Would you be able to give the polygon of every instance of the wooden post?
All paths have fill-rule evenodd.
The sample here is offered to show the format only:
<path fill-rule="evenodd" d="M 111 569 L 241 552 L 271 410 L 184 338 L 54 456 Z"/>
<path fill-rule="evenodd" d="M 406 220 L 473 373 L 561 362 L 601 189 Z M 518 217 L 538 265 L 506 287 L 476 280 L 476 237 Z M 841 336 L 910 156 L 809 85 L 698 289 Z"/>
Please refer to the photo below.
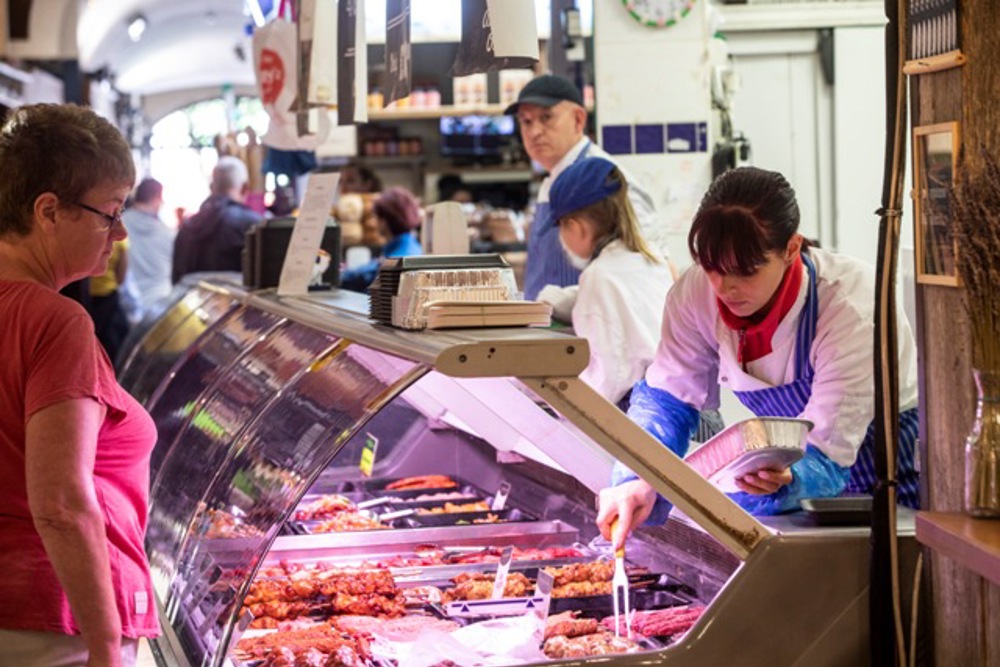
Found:
<path fill-rule="evenodd" d="M 916 328 L 920 353 L 921 429 L 923 473 L 926 495 L 925 508 L 938 511 L 962 511 L 965 441 L 974 417 L 975 395 L 971 372 L 971 333 L 963 302 L 963 289 L 921 284 L 917 286 L 918 320 Z M 959 120 L 964 157 L 959 169 L 980 170 L 979 145 L 996 157 L 1000 152 L 1000 109 L 996 95 L 1000 89 L 1000 69 L 995 42 L 1000 26 L 1000 15 L 993 0 L 963 0 L 961 4 L 960 47 L 967 60 L 962 67 L 910 77 L 913 126 Z M 934 620 L 934 665 L 976 665 L 997 664 L 1000 659 L 1000 588 L 938 553 L 929 552 Z"/>

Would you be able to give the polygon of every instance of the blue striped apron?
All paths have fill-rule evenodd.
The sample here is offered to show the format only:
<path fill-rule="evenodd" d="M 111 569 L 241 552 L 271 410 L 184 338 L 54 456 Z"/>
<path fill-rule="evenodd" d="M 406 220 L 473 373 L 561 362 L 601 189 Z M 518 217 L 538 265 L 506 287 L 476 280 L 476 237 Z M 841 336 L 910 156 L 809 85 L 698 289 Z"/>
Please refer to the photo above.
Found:
<path fill-rule="evenodd" d="M 524 279 L 524 299 L 535 300 L 542 289 L 550 284 L 562 287 L 578 284 L 580 272 L 570 264 L 563 251 L 559 239 L 559 228 L 551 213 L 551 204 L 547 201 L 536 203 L 533 222 L 530 229 L 527 247 L 528 251 Z M 574 163 L 587 157 L 592 144 L 589 141 L 574 161 Z"/>
<path fill-rule="evenodd" d="M 813 263 L 804 252 L 801 258 L 809 273 L 808 294 L 798 326 L 795 353 L 795 380 L 787 384 L 765 389 L 734 392 L 739 400 L 757 416 L 797 417 L 802 414 L 810 398 L 814 371 L 810 359 L 810 352 L 815 336 L 818 317 L 818 307 L 816 271 Z M 899 445 L 897 455 L 898 502 L 913 508 L 919 507 L 919 475 L 915 467 L 915 453 L 918 436 L 918 410 L 914 408 L 900 413 Z M 873 450 L 875 426 L 874 420 L 869 426 L 850 474 L 845 493 L 871 493 L 877 479 L 875 472 Z"/>

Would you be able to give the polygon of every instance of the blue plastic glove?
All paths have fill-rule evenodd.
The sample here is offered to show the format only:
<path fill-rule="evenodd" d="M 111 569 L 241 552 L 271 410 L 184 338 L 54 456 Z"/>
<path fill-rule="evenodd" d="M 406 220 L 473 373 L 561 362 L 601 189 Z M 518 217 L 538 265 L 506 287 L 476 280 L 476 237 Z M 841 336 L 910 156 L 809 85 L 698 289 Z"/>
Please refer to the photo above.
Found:
<path fill-rule="evenodd" d="M 757 495 L 741 492 L 727 495 L 753 515 L 775 515 L 800 509 L 800 500 L 804 498 L 833 497 L 840 495 L 846 487 L 849 477 L 849 468 L 840 466 L 832 461 L 816 447 L 808 445 L 804 457 L 792 465 L 793 481 L 772 494 L 766 495 Z"/>
<path fill-rule="evenodd" d="M 695 408 L 663 390 L 651 387 L 642 379 L 633 388 L 631 395 L 628 416 L 681 458 L 686 455 L 690 440 L 699 425 L 699 413 Z M 649 517 L 645 522 L 646 525 L 662 525 L 666 520 L 673 505 L 659 495 Z M 625 482 L 638 479 L 638 475 L 616 460 L 612 470 L 611 486 L 617 486 Z"/>

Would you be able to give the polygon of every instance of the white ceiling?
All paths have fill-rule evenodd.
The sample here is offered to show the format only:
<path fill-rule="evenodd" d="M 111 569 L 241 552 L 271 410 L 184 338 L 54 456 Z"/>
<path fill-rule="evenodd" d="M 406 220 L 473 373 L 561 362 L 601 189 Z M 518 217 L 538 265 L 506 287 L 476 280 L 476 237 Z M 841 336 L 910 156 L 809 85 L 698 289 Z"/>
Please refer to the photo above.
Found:
<path fill-rule="evenodd" d="M 116 87 L 126 93 L 152 94 L 174 90 L 227 84 L 238 85 L 253 85 L 252 53 L 246 29 L 250 19 L 244 14 L 244 0 L 88 0 L 81 6 L 77 28 L 80 67 L 85 71 L 94 71 L 106 67 L 114 74 Z M 129 20 L 139 12 L 147 19 L 147 27 L 139 42 L 132 42 L 126 33 Z"/>

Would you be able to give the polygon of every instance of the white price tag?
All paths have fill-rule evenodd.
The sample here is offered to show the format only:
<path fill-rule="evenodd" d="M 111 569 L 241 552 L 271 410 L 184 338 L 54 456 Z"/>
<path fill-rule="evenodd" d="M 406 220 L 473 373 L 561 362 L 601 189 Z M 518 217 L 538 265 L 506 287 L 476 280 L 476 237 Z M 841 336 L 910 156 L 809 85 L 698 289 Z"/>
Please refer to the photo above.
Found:
<path fill-rule="evenodd" d="M 503 598 L 510 566 L 512 560 L 513 546 L 507 546 L 502 553 L 494 580 L 494 584 L 491 599 L 497 600 Z"/>
<path fill-rule="evenodd" d="M 503 511 L 504 508 L 511 489 L 511 484 L 505 481 L 500 484 L 499 488 L 492 501 L 491 506 L 491 510 L 495 512 Z"/>
<path fill-rule="evenodd" d="M 445 607 L 445 611 L 448 616 L 457 617 L 495 616 L 508 615 L 522 615 L 537 610 L 545 603 L 545 599 L 540 596 L 528 598 L 505 598 L 498 600 L 472 600 L 452 602 Z"/>
<path fill-rule="evenodd" d="M 300 210 L 294 226 L 282 268 L 277 291 L 279 296 L 302 295 L 307 293 L 333 201 L 339 181 L 339 173 L 310 173 Z"/>
<path fill-rule="evenodd" d="M 546 623 L 549 613 L 551 598 L 551 593 L 554 582 L 553 576 L 548 572 L 543 569 L 539 569 L 536 579 L 536 587 L 535 589 L 536 599 L 540 598 L 542 601 L 532 612 L 536 620 L 536 624 L 535 635 L 540 645 L 544 640 Z"/>

